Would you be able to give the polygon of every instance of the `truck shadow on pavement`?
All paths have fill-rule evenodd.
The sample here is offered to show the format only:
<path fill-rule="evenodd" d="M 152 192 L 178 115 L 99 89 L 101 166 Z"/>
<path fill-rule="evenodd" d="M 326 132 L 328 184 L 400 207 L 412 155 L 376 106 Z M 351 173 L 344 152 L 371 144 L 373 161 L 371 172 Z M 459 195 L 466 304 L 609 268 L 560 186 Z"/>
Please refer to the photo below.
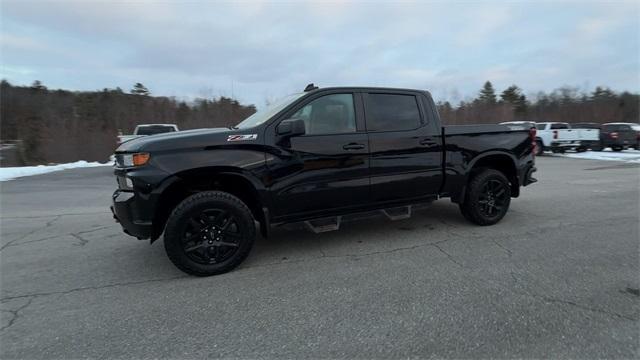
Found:
<path fill-rule="evenodd" d="M 357 257 L 374 253 L 395 251 L 429 245 L 448 240 L 464 234 L 471 236 L 471 230 L 478 227 L 467 222 L 460 214 L 457 205 L 442 200 L 414 210 L 412 216 L 407 219 L 392 221 L 378 212 L 357 215 L 344 218 L 339 230 L 316 234 L 307 229 L 302 223 L 290 224 L 273 228 L 269 238 L 260 237 L 248 259 L 239 267 L 238 271 L 250 267 L 271 265 L 280 263 L 305 261 L 320 258 L 345 257 Z"/>

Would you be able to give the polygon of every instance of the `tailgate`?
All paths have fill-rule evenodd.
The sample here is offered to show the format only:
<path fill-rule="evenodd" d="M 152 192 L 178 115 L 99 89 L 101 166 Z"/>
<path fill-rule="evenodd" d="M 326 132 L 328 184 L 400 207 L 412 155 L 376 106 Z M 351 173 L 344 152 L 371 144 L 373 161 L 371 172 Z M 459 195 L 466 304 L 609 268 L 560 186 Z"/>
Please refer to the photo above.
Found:
<path fill-rule="evenodd" d="M 564 141 L 574 141 L 579 139 L 579 135 L 578 130 L 568 129 L 559 129 L 557 130 L 551 130 L 554 132 L 558 131 L 557 132 L 557 137 L 553 140 Z"/>
<path fill-rule="evenodd" d="M 597 129 L 578 129 L 579 139 L 580 140 L 594 141 L 598 141 L 599 139 L 599 130 Z"/>

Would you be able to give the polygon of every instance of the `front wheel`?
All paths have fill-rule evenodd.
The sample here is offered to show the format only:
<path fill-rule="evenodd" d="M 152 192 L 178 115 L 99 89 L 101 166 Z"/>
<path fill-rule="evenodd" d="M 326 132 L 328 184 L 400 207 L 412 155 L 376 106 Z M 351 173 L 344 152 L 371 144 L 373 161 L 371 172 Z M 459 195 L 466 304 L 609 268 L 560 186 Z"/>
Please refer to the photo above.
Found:
<path fill-rule="evenodd" d="M 189 274 L 199 276 L 207 276 L 224 273 L 234 269 L 247 257 L 253 245 L 256 235 L 254 218 L 249 208 L 238 198 L 228 193 L 219 191 L 206 191 L 190 196 L 180 203 L 173 211 L 168 220 L 164 237 L 164 242 L 166 253 L 175 266 Z"/>
<path fill-rule="evenodd" d="M 488 225 L 492 225 L 500 221 L 505 215 L 510 205 L 511 193 L 509 181 L 504 174 L 496 170 L 490 169 L 486 169 L 474 176 L 468 184 L 464 202 L 459 205 L 463 216 L 468 220 L 476 224 L 484 226 Z"/>

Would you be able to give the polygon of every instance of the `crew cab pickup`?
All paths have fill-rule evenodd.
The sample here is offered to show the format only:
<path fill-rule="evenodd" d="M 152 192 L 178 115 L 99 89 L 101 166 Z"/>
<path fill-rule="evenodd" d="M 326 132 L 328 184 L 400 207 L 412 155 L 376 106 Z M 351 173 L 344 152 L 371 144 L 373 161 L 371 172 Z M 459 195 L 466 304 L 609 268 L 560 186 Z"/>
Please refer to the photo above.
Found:
<path fill-rule="evenodd" d="M 433 99 L 427 91 L 383 88 L 344 87 L 320 89 L 309 85 L 305 92 L 292 95 L 250 116 L 235 127 L 192 130 L 135 139 L 122 144 L 115 152 L 116 162 L 115 173 L 118 185 L 112 199 L 114 216 L 126 233 L 140 239 L 157 240 L 164 232 L 164 245 L 169 258 L 180 269 L 190 274 L 204 276 L 230 271 L 246 258 L 257 235 L 256 222 L 263 236 L 267 237 L 271 228 L 285 223 L 302 222 L 315 232 L 338 229 L 342 216 L 359 212 L 383 211 L 391 220 L 409 217 L 412 205 L 447 197 L 459 205 L 463 217 L 479 225 L 493 225 L 507 214 L 511 199 L 519 196 L 522 187 L 536 181 L 531 175 L 535 170 L 535 128 L 523 126 L 493 125 L 442 126 Z"/>
<path fill-rule="evenodd" d="M 640 150 L 640 124 L 632 123 L 607 123 L 602 125 L 600 132 L 602 144 L 602 148 L 610 147 L 614 151 L 621 151 L 629 147 L 632 147 L 637 150 Z"/>
<path fill-rule="evenodd" d="M 121 144 L 139 137 L 153 135 L 163 133 L 171 132 L 175 132 L 179 131 L 177 125 L 173 124 L 142 124 L 136 126 L 132 135 L 118 135 L 118 144 Z"/>
<path fill-rule="evenodd" d="M 536 124 L 537 128 L 537 140 L 539 155 L 544 150 L 550 150 L 553 152 L 563 152 L 568 149 L 574 149 L 578 151 L 583 151 L 589 148 L 596 150 L 600 150 L 600 137 L 598 129 L 574 128 L 568 123 L 562 122 L 540 122 Z"/>

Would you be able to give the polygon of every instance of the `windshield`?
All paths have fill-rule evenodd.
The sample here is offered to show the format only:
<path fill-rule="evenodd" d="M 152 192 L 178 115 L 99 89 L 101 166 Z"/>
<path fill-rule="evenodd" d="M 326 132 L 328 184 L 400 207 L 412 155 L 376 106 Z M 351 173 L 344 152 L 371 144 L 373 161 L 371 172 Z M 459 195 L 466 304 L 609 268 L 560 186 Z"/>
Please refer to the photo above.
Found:
<path fill-rule="evenodd" d="M 299 98 L 305 94 L 303 93 L 298 93 L 296 94 L 289 95 L 281 99 L 270 105 L 265 108 L 258 111 L 244 120 L 235 127 L 240 128 L 248 128 L 253 127 L 259 125 L 263 123 L 279 112 L 287 106 L 292 103 Z"/>
<path fill-rule="evenodd" d="M 151 126 L 144 126 L 138 127 L 136 131 L 136 135 L 151 135 L 169 132 L 174 132 L 175 128 L 171 126 L 157 125 L 153 125 Z"/>

